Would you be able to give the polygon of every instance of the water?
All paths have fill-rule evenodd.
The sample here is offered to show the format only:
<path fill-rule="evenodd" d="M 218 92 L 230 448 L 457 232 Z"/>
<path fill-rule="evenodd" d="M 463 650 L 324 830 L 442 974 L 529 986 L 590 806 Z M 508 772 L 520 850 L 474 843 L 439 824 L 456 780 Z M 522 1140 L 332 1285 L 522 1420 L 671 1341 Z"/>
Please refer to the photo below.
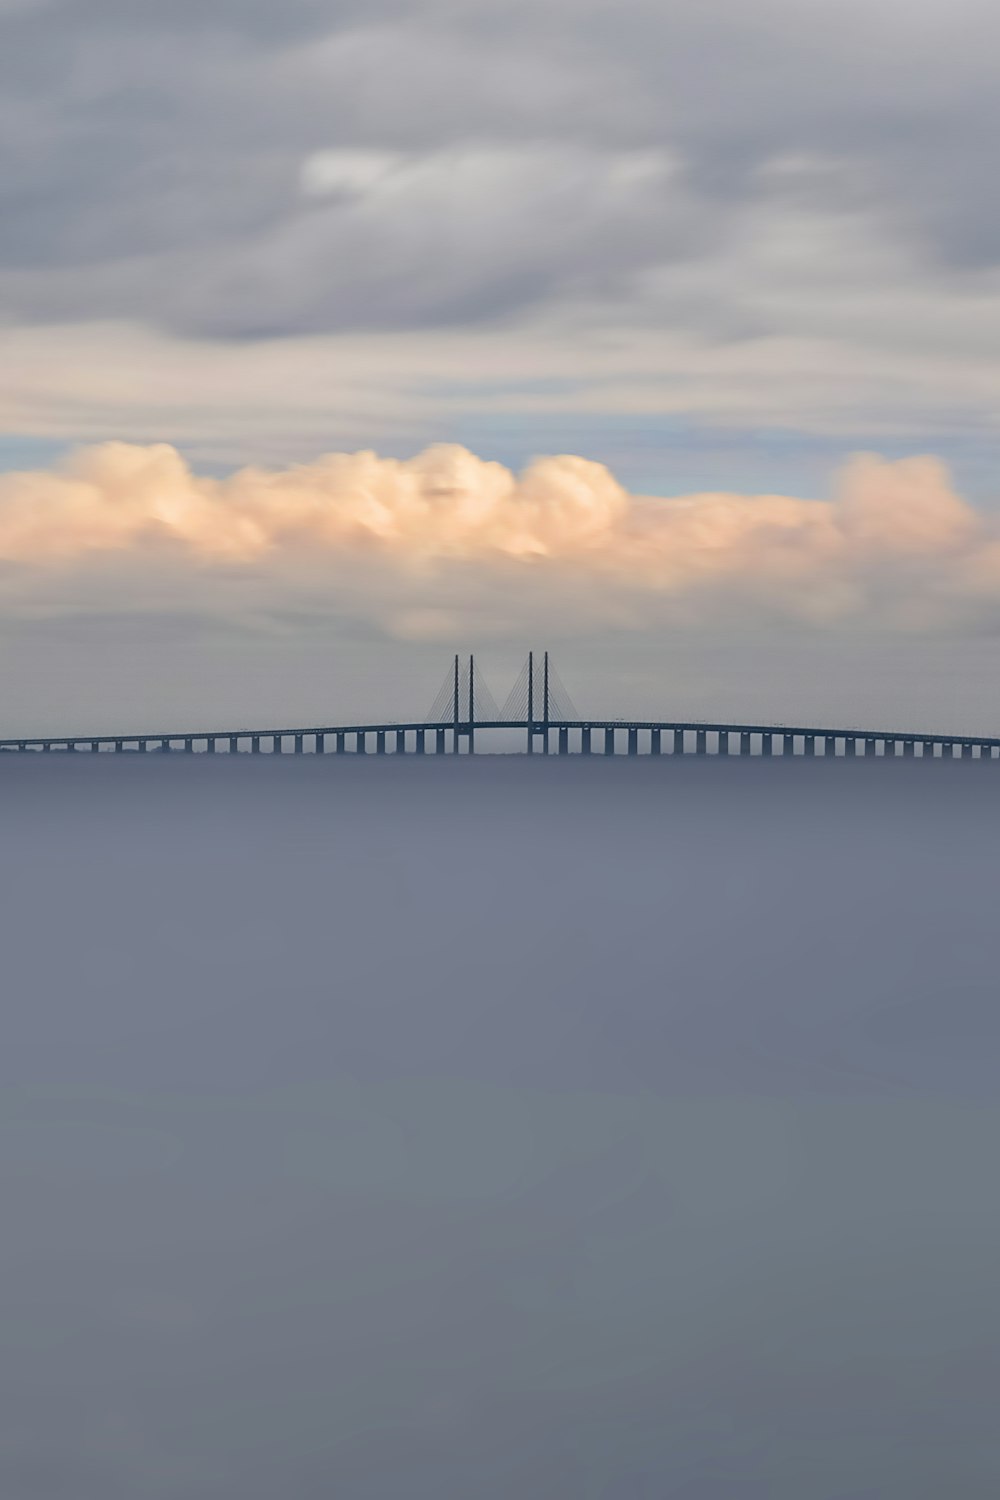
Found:
<path fill-rule="evenodd" d="M 932 1500 L 997 1494 L 1000 1209 L 994 1187 L 1000 1072 L 996 874 L 1000 766 L 965 763 L 310 759 L 7 757 L 0 768 L 4 993 L 0 1053 L 0 1493 L 12 1500 L 510 1500 Z"/>

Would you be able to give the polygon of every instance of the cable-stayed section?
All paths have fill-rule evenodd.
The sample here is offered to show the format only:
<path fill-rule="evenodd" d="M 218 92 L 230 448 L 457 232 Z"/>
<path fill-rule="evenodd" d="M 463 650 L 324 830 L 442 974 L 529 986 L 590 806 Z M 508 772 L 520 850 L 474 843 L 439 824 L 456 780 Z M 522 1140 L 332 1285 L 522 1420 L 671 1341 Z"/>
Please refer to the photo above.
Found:
<path fill-rule="evenodd" d="M 550 721 L 577 721 L 579 716 L 572 700 L 550 659 L 548 666 L 548 716 Z"/>
<path fill-rule="evenodd" d="M 472 720 L 479 724 L 494 724 L 501 714 L 486 679 L 475 661 L 475 657 L 469 657 L 462 672 L 462 689 L 459 696 L 460 710 L 460 717 Z"/>
<path fill-rule="evenodd" d="M 432 723 L 439 723 L 452 720 L 454 713 L 454 698 L 455 682 L 454 665 L 450 664 L 445 674 L 444 679 L 432 704 L 425 717 L 425 722 Z"/>
<path fill-rule="evenodd" d="M 547 652 L 529 654 L 501 711 L 501 718 L 510 721 L 525 721 L 558 723 L 578 720 L 577 711 Z"/>
<path fill-rule="evenodd" d="M 511 690 L 500 712 L 500 718 L 505 721 L 526 721 L 528 717 L 529 687 L 529 671 L 532 658 L 530 656 L 525 661 Z"/>
<path fill-rule="evenodd" d="M 472 655 L 463 659 L 453 657 L 438 692 L 426 716 L 425 722 L 431 723 L 462 722 L 493 723 L 500 719 L 501 714 L 494 696 Z"/>

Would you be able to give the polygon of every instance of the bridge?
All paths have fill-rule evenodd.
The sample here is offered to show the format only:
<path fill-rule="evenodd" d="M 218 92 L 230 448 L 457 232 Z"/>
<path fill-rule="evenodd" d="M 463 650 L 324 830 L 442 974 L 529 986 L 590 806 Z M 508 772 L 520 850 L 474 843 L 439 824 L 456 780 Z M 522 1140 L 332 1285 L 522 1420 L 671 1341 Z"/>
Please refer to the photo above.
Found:
<path fill-rule="evenodd" d="M 0 752 L 123 753 L 127 752 L 349 754 L 474 754 L 483 734 L 492 731 L 521 731 L 527 754 L 635 755 L 889 757 L 992 759 L 1000 757 L 1000 737 L 825 726 L 639 719 L 599 719 L 579 717 L 545 651 L 540 658 L 531 651 L 503 707 L 497 706 L 471 654 L 463 664 L 457 654 L 425 720 L 162 733 L 0 738 Z"/>

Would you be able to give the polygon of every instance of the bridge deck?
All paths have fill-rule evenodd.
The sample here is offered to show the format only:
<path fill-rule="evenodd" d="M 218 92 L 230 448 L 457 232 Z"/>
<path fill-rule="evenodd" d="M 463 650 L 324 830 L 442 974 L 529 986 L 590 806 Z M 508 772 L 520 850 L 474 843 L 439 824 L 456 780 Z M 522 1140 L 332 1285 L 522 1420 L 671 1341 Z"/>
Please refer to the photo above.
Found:
<path fill-rule="evenodd" d="M 653 753 L 663 737 L 695 735 L 699 753 L 706 753 L 706 736 L 718 737 L 715 753 L 727 753 L 729 737 L 758 737 L 763 741 L 785 740 L 802 741 L 805 753 L 816 742 L 844 741 L 844 747 L 861 742 L 908 747 L 959 746 L 991 751 L 1000 747 L 1000 736 L 841 727 L 683 720 L 643 719 L 532 720 L 531 738 L 543 740 L 559 733 L 561 750 L 566 748 L 564 736 L 579 735 L 584 746 L 594 734 L 628 732 L 630 753 L 636 753 L 636 738 L 640 733 L 658 737 Z M 411 735 L 423 737 L 448 736 L 454 749 L 455 735 L 464 738 L 493 730 L 518 731 L 528 736 L 529 727 L 527 719 L 474 721 L 449 719 L 434 721 L 389 721 L 343 724 L 213 730 L 15 737 L 0 739 L 0 750 L 9 751 L 110 747 L 114 749 L 172 747 L 176 741 L 192 747 L 197 741 L 213 747 L 218 743 L 260 742 L 270 740 L 279 751 L 285 739 L 294 741 L 296 752 L 303 749 L 310 739 L 315 751 L 323 748 L 327 737 L 341 744 L 351 737 Z M 675 753 L 687 753 L 674 739 Z M 717 748 L 725 739 L 725 750 Z"/>

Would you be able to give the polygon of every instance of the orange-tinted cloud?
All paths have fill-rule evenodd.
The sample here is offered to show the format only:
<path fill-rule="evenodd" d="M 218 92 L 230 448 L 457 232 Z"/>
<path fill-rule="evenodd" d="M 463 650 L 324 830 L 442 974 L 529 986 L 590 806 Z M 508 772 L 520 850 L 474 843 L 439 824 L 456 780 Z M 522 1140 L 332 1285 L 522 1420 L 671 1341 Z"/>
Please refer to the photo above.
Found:
<path fill-rule="evenodd" d="M 809 619 L 838 618 L 888 598 L 900 603 L 903 617 L 919 616 L 921 601 L 976 599 L 1000 589 L 1000 533 L 953 491 L 944 466 L 929 456 L 889 462 L 867 455 L 850 461 L 829 500 L 729 493 L 698 493 L 669 499 L 628 495 L 603 465 L 575 456 L 541 458 L 518 474 L 456 446 L 433 447 L 410 460 L 382 459 L 370 452 L 331 454 L 281 471 L 247 468 L 221 479 L 194 474 L 174 447 L 107 443 L 79 450 L 61 469 L 0 475 L 0 560 L 59 572 L 97 554 L 114 555 L 127 572 L 129 560 L 171 553 L 175 567 L 211 565 L 280 577 L 282 590 L 294 592 L 297 573 L 314 587 L 327 574 L 333 588 L 356 567 L 379 574 L 377 614 L 424 619 L 434 615 L 426 586 L 439 574 L 448 575 L 448 628 L 454 623 L 456 578 L 463 594 L 543 568 L 577 597 L 579 609 L 611 595 L 621 603 L 667 599 L 691 602 L 720 588 Z"/>

